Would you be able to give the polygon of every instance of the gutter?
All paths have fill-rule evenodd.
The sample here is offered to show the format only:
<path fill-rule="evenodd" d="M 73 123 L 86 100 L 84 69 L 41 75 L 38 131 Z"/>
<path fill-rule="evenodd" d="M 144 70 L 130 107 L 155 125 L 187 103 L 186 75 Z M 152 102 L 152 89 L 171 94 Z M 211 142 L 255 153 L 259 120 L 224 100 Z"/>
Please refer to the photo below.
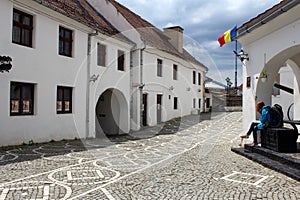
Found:
<path fill-rule="evenodd" d="M 88 33 L 87 48 L 87 69 L 86 92 L 86 137 L 87 139 L 90 135 L 89 133 L 90 119 L 90 77 L 91 59 L 91 40 L 94 36 L 98 35 L 98 32 L 97 29 L 95 33 Z"/>
<path fill-rule="evenodd" d="M 277 17 L 283 13 L 286 12 L 292 8 L 300 3 L 300 1 L 298 0 L 291 0 L 291 1 L 284 5 L 285 6 L 280 7 L 276 10 L 270 14 L 266 16 L 262 19 L 252 25 L 244 27 L 238 28 L 238 34 L 236 38 L 237 39 L 246 34 L 263 25 Z"/>

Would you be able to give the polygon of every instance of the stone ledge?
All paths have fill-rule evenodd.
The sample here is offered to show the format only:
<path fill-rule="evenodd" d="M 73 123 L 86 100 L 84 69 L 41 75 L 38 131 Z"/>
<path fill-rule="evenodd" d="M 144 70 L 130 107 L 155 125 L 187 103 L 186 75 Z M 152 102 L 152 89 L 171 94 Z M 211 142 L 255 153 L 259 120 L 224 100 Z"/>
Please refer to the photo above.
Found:
<path fill-rule="evenodd" d="M 261 147 L 252 147 L 252 150 L 247 147 L 245 149 L 243 148 L 231 148 L 231 152 L 232 151 L 247 158 L 256 162 L 264 166 L 281 173 L 286 175 L 298 181 L 300 181 L 300 174 L 299 165 L 291 165 L 287 164 L 291 161 L 287 161 L 287 163 L 284 163 L 285 159 L 283 157 L 281 161 L 274 159 L 273 160 L 270 153 L 265 155 L 269 155 L 270 156 L 265 156 L 259 153 L 257 153 L 256 149 Z"/>

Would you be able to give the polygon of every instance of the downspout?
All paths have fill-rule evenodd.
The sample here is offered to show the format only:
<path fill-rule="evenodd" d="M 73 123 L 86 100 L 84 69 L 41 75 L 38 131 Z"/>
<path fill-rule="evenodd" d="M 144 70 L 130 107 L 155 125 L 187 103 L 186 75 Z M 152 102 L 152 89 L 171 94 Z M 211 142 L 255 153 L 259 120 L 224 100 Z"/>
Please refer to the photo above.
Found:
<path fill-rule="evenodd" d="M 88 33 L 87 50 L 87 71 L 86 94 L 86 138 L 90 137 L 89 136 L 89 132 L 90 118 L 90 80 L 91 62 L 91 41 L 92 37 L 98 35 L 98 31 L 96 29 L 96 33 Z"/>
<path fill-rule="evenodd" d="M 143 80 L 143 52 L 146 48 L 146 42 L 142 37 L 141 39 L 142 43 L 143 41 L 144 47 L 140 49 L 140 87 L 139 85 L 140 93 L 140 128 L 144 127 L 143 126 L 143 119 L 142 121 L 143 115 L 143 89 L 144 85 Z"/>

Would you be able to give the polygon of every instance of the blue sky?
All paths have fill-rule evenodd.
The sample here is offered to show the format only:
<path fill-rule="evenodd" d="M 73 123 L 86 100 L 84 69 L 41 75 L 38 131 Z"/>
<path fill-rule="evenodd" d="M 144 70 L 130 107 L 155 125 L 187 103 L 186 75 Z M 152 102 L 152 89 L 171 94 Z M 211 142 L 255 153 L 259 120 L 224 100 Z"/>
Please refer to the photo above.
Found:
<path fill-rule="evenodd" d="M 217 40 L 219 36 L 236 25 L 239 26 L 281 1 L 279 0 L 229 0 L 144 0 L 116 0 L 160 29 L 172 26 L 181 26 L 184 30 L 185 37 L 190 45 L 186 48 L 195 57 L 209 68 L 208 75 L 218 81 L 226 83 L 225 79 L 228 77 L 234 82 L 235 58 L 232 52 L 235 48 L 234 42 L 226 44 L 221 48 Z M 238 85 L 242 83 L 242 67 L 239 59 L 237 68 L 238 74 Z M 238 50 L 240 49 L 240 45 L 238 45 Z"/>

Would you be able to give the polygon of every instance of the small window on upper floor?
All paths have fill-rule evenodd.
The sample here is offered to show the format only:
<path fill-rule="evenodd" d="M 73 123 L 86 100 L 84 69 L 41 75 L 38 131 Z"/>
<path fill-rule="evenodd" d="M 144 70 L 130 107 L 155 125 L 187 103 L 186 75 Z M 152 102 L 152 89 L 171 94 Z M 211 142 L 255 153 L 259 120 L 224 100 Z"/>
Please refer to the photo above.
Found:
<path fill-rule="evenodd" d="M 201 85 L 201 79 L 202 81 L 201 77 L 201 73 L 198 73 L 198 85 Z"/>
<path fill-rule="evenodd" d="M 98 43 L 97 46 L 97 65 L 100 66 L 106 66 L 106 46 L 102 44 Z"/>
<path fill-rule="evenodd" d="M 162 77 L 162 67 L 163 61 L 161 59 L 157 59 L 157 75 L 158 77 Z"/>
<path fill-rule="evenodd" d="M 174 64 L 173 67 L 173 80 L 177 80 L 178 78 L 178 66 Z"/>
<path fill-rule="evenodd" d="M 12 42 L 17 44 L 29 47 L 32 47 L 33 27 L 33 16 L 23 12 L 16 9 L 13 9 L 13 19 L 12 38 Z"/>
<path fill-rule="evenodd" d="M 125 55 L 124 51 L 118 50 L 118 60 L 117 58 L 118 63 L 117 61 L 118 69 L 120 71 L 125 71 Z"/>
<path fill-rule="evenodd" d="M 192 80 L 193 78 L 193 84 L 196 84 L 196 71 L 193 71 L 193 75 Z"/>
<path fill-rule="evenodd" d="M 68 57 L 72 57 L 72 53 L 73 37 L 73 31 L 66 28 L 60 26 L 59 29 L 59 55 L 68 56 Z"/>

